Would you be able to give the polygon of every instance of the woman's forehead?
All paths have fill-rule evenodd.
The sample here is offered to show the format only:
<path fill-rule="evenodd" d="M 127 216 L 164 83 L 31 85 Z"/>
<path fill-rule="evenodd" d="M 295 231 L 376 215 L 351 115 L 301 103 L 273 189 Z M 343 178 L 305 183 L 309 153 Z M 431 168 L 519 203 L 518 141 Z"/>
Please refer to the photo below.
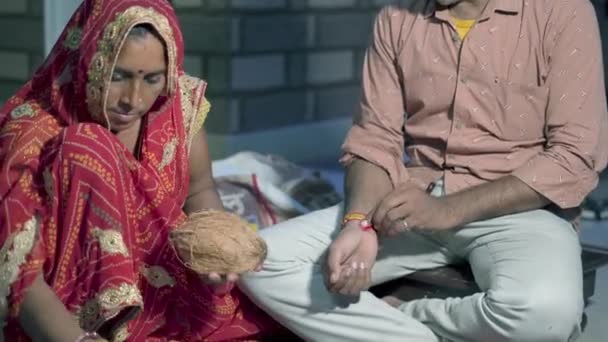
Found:
<path fill-rule="evenodd" d="M 165 46 L 153 35 L 125 40 L 117 59 L 116 67 L 134 73 L 140 74 L 155 73 L 166 70 Z"/>

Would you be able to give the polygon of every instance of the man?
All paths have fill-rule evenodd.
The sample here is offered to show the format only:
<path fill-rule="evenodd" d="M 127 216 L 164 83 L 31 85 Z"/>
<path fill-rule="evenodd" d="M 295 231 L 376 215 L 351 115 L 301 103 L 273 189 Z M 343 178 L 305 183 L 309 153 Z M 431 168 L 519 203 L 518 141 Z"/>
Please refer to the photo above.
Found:
<path fill-rule="evenodd" d="M 593 7 L 588 0 L 411 0 L 383 9 L 376 20 L 373 39 L 364 64 L 361 110 L 346 138 L 343 161 L 347 167 L 345 206 L 334 207 L 291 220 L 262 233 L 270 248 L 263 272 L 246 277 L 241 285 L 259 305 L 302 338 L 317 341 L 567 341 L 577 337 L 583 307 L 580 245 L 573 223 L 582 200 L 594 188 L 607 160 L 607 121 L 602 60 L 598 27 Z M 423 299 L 402 303 L 393 298 L 377 299 L 366 288 L 419 270 L 468 261 L 482 292 L 465 298 Z M 403 164 L 404 152 L 410 160 Z"/>

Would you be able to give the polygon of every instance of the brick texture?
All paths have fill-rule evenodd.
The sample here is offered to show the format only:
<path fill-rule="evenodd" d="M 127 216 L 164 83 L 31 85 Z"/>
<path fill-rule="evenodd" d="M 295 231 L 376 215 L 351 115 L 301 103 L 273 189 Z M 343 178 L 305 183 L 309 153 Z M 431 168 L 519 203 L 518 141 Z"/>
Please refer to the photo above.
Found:
<path fill-rule="evenodd" d="M 32 75 L 42 61 L 44 46 L 43 18 L 42 16 L 43 0 L 30 0 L 6 1 L 2 0 L 0 4 L 0 106 Z"/>
<path fill-rule="evenodd" d="M 185 38 L 186 56 L 184 67 L 190 73 L 209 81 L 208 96 L 214 106 L 206 128 L 212 133 L 223 134 L 245 133 L 351 116 L 357 104 L 361 70 L 365 49 L 369 41 L 373 18 L 380 8 L 396 0 L 173 0 Z M 0 103 L 7 99 L 32 73 L 43 60 L 43 0 L 2 0 L 0 6 L 0 64 Z M 608 33 L 607 0 L 592 0 L 596 8 L 603 37 Z M 604 53 L 608 56 L 608 44 L 604 44 Z"/>
<path fill-rule="evenodd" d="M 352 116 L 358 97 L 362 57 L 369 40 L 373 19 L 380 7 L 393 0 L 177 0 L 174 3 L 184 31 L 186 50 L 190 59 L 186 66 L 191 70 L 197 70 L 198 62 L 202 63 L 200 76 L 209 81 L 208 96 L 214 106 L 207 125 L 208 132 L 219 134 L 247 133 L 311 122 Z"/>

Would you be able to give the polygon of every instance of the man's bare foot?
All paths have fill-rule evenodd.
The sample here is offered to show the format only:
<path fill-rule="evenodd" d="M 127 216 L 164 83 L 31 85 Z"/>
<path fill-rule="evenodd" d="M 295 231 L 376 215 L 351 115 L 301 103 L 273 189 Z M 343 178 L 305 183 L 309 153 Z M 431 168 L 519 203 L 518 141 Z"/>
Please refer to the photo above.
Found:
<path fill-rule="evenodd" d="M 391 306 L 395 308 L 397 308 L 401 306 L 404 302 L 398 298 L 393 296 L 386 296 L 381 299 Z"/>

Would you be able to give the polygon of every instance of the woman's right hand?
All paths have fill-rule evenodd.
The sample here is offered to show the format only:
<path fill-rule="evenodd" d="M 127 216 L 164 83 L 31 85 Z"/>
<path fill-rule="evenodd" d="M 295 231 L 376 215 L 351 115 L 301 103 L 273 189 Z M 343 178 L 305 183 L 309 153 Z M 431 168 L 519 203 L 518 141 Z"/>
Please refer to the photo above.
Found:
<path fill-rule="evenodd" d="M 231 291 L 234 286 L 234 283 L 238 280 L 239 276 L 238 274 L 234 273 L 225 274 L 225 275 L 214 272 L 211 273 L 200 275 L 201 280 L 210 287 L 213 293 L 217 295 L 222 295 L 227 293 Z"/>
<path fill-rule="evenodd" d="M 232 289 L 234 283 L 238 282 L 240 275 L 236 273 L 231 273 L 223 275 L 216 272 L 211 273 L 202 275 L 200 277 L 202 281 L 212 287 L 215 294 L 224 294 L 228 292 Z M 255 268 L 254 272 L 259 272 L 262 268 L 262 264 L 261 264 Z"/>
<path fill-rule="evenodd" d="M 226 283 L 230 283 L 238 281 L 239 275 L 235 273 L 231 273 L 223 275 L 215 272 L 212 272 L 212 273 L 201 275 L 201 279 L 206 283 L 210 285 L 222 285 Z"/>

